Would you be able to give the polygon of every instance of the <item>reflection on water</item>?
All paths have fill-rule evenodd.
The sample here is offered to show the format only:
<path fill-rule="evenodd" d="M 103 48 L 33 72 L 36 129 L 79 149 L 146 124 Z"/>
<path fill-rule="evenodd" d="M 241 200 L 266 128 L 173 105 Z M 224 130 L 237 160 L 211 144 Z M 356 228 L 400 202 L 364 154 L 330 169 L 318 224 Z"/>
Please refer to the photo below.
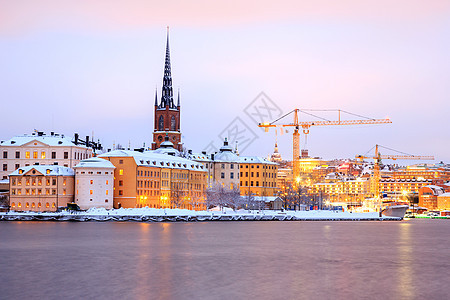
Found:
<path fill-rule="evenodd" d="M 414 296 L 411 287 L 413 286 L 412 273 L 411 267 L 413 264 L 412 258 L 411 229 L 411 223 L 401 223 L 399 227 L 398 255 L 398 265 L 399 263 L 398 271 L 399 287 L 398 292 L 401 299 L 410 299 Z"/>
<path fill-rule="evenodd" d="M 0 299 L 47 298 L 51 299 L 74 298 L 179 299 L 255 298 L 270 299 L 313 299 L 336 298 L 340 299 L 371 298 L 403 299 L 426 298 L 447 298 L 446 282 L 450 275 L 448 259 L 450 221 L 442 220 L 411 220 L 399 222 L 222 222 L 200 223 L 56 223 L 6 222 L 0 223 Z"/>

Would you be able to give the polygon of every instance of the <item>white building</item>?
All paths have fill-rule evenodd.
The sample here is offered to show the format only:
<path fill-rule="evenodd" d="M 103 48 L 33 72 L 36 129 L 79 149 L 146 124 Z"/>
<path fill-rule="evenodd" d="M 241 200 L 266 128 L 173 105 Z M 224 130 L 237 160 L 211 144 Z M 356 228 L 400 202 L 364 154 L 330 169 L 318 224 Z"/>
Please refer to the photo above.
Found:
<path fill-rule="evenodd" d="M 115 166 L 110 161 L 95 157 L 88 159 L 82 161 L 74 167 L 75 171 L 75 203 L 82 209 L 88 209 L 93 207 L 111 209 L 113 208 L 114 184 L 114 172 Z"/>
<path fill-rule="evenodd" d="M 216 153 L 208 155 L 206 153 L 198 154 L 190 154 L 189 158 L 195 161 L 202 163 L 205 167 L 208 173 L 208 187 L 212 187 L 215 182 L 229 189 L 239 188 L 239 165 L 240 159 L 238 155 L 234 153 L 232 147 L 228 143 L 227 139 L 225 137 L 224 145 Z"/>
<path fill-rule="evenodd" d="M 57 165 L 72 168 L 82 160 L 92 157 L 92 149 L 81 145 L 77 145 L 64 137 L 64 135 L 55 134 L 47 135 L 40 132 L 29 135 L 24 135 L 16 136 L 6 141 L 0 142 L 0 179 L 7 179 L 9 174 L 21 167 L 36 165 Z"/>

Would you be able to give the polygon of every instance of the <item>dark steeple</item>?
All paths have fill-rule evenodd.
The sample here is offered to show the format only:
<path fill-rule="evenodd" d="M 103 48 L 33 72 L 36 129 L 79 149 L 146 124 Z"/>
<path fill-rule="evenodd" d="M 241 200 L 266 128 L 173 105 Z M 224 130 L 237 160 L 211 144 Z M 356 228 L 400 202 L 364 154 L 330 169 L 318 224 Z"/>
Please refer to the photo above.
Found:
<path fill-rule="evenodd" d="M 160 108 L 164 108 L 169 105 L 169 108 L 176 108 L 174 104 L 173 97 L 172 79 L 171 74 L 170 54 L 169 41 L 169 27 L 167 27 L 167 36 L 166 51 L 165 62 L 163 82 L 162 93 L 161 99 Z"/>
<path fill-rule="evenodd" d="M 180 107 L 180 91 L 178 88 L 178 94 L 177 107 Z"/>
<path fill-rule="evenodd" d="M 157 87 L 155 90 L 155 106 L 158 106 L 157 91 Z"/>

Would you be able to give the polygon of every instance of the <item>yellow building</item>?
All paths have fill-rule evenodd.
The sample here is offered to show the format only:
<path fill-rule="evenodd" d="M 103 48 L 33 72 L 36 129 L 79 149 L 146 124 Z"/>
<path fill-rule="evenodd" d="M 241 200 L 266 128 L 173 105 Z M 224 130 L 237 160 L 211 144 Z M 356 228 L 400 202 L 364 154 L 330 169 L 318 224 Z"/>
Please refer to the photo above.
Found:
<path fill-rule="evenodd" d="M 432 180 L 430 179 L 418 178 L 420 179 L 397 179 L 392 177 L 390 178 L 382 178 L 379 183 L 379 191 L 380 195 L 385 194 L 391 198 L 400 198 L 404 196 L 402 195 L 409 194 L 419 194 L 419 189 L 424 186 L 431 184 Z"/>
<path fill-rule="evenodd" d="M 278 165 L 275 163 L 259 157 L 251 156 L 247 156 L 243 157 L 240 157 L 240 189 L 241 195 L 271 196 L 276 195 L 277 189 L 277 177 Z"/>
<path fill-rule="evenodd" d="M 360 177 L 354 180 L 331 181 L 329 182 L 317 183 L 312 186 L 313 193 L 318 194 L 320 193 L 328 196 L 328 199 L 332 202 L 345 202 L 349 203 L 360 202 L 366 198 L 369 192 L 370 188 L 370 183 L 368 179 Z"/>
<path fill-rule="evenodd" d="M 98 156 L 109 161 L 117 168 L 114 171 L 114 208 L 118 208 L 122 207 L 127 208 L 143 207 L 164 208 L 179 208 L 200 209 L 204 207 L 205 192 L 207 181 L 205 168 L 202 164 L 186 159 L 169 155 L 156 153 L 152 151 L 141 152 L 121 150 L 116 150 Z"/>
<path fill-rule="evenodd" d="M 442 194 L 437 197 L 437 209 L 442 211 L 443 210 L 450 210 L 450 193 L 448 192 L 443 194 Z"/>
<path fill-rule="evenodd" d="M 74 171 L 70 168 L 60 166 L 48 165 L 22 167 L 10 174 L 10 202 L 11 210 L 20 211 L 56 211 L 58 207 L 66 207 L 68 202 L 73 202 L 74 196 Z"/>

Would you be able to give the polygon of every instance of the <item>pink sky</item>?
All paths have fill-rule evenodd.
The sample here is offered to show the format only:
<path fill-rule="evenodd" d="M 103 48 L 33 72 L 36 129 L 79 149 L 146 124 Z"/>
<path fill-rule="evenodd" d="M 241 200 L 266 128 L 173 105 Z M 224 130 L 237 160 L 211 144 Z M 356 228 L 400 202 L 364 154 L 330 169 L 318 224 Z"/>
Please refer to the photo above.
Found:
<path fill-rule="evenodd" d="M 109 147 L 114 142 L 137 147 L 151 140 L 154 88 L 161 89 L 166 24 L 171 26 L 171 48 L 174 86 L 182 89 L 182 130 L 187 147 L 199 151 L 217 136 L 237 115 L 245 120 L 244 108 L 263 90 L 285 112 L 296 108 L 339 108 L 375 118 L 391 117 L 394 123 L 388 126 L 344 128 L 313 128 L 307 145 L 312 155 L 326 157 L 351 157 L 369 149 L 376 143 L 414 154 L 435 155 L 437 159 L 450 161 L 450 141 L 448 117 L 450 110 L 448 105 L 450 66 L 450 1 L 444 1 L 223 1 L 0 1 L 0 93 L 4 114 L 0 140 L 35 129 L 64 132 L 70 135 L 77 130 L 82 136 L 93 132 Z M 274 135 L 258 133 L 259 138 L 244 154 L 265 155 L 273 150 Z M 280 139 L 280 149 L 285 157 L 291 156 L 290 136 L 283 135 Z M 18 110 L 17 103 L 23 103 L 22 121 L 17 124 Z"/>

